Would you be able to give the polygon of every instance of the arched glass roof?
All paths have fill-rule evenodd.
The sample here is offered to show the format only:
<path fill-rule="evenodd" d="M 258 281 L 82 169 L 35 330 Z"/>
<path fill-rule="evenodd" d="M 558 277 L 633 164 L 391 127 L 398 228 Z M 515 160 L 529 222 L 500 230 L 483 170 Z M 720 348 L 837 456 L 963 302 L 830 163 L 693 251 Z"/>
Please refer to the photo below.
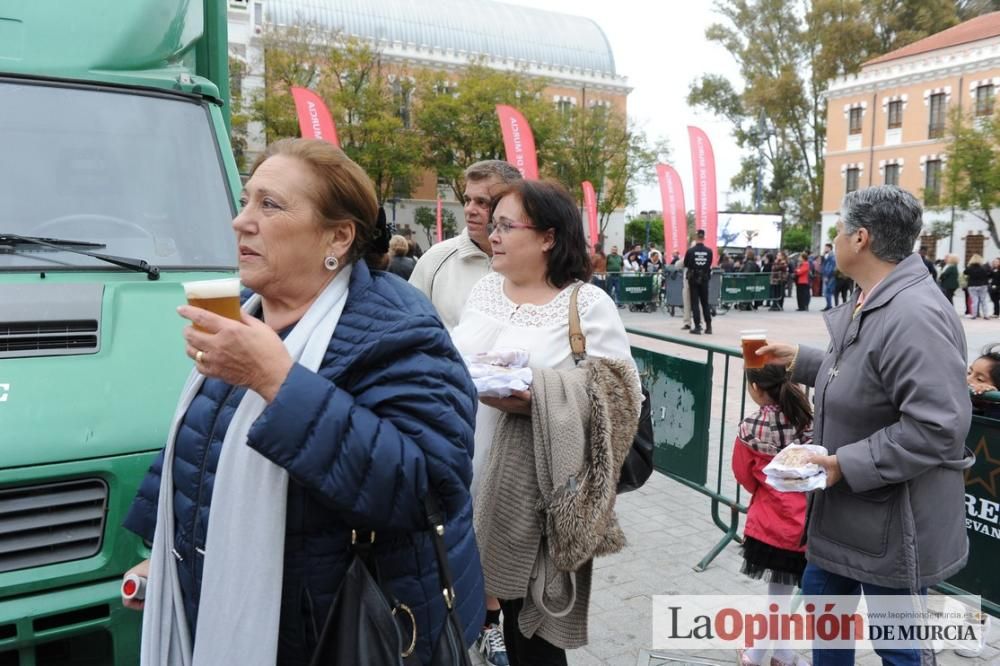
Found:
<path fill-rule="evenodd" d="M 588 70 L 614 76 L 616 72 L 611 48 L 601 28 L 590 19 L 486 0 L 267 0 L 264 4 L 266 22 L 274 24 L 312 23 L 363 38 L 392 41 L 534 63 Z"/>

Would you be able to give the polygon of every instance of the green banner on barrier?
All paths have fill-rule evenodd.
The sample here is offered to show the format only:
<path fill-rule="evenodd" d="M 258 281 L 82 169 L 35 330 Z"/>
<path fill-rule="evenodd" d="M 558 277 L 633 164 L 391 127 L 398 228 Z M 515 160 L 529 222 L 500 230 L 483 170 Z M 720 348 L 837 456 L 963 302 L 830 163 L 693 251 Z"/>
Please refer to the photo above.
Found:
<path fill-rule="evenodd" d="M 712 370 L 709 364 L 673 357 L 633 347 L 632 352 L 645 387 L 650 393 L 655 444 L 654 467 L 658 471 L 675 475 L 701 485 L 707 482 L 709 413 L 712 388 L 710 380 Z"/>
<path fill-rule="evenodd" d="M 657 296 L 655 288 L 654 274 L 622 274 L 620 281 L 619 299 L 621 303 L 627 304 L 648 303 L 656 300 Z"/>
<path fill-rule="evenodd" d="M 770 292 L 770 273 L 727 273 L 722 275 L 721 298 L 721 303 L 732 303 L 758 301 L 763 301 L 768 299 Z"/>
<path fill-rule="evenodd" d="M 970 593 L 981 595 L 984 600 L 1000 605 L 1000 572 L 997 567 L 1000 557 L 1000 456 L 1000 421 L 975 416 L 965 443 L 976 455 L 976 463 L 965 472 L 965 501 L 966 525 L 969 542 L 969 557 L 966 567 L 946 582 Z"/>

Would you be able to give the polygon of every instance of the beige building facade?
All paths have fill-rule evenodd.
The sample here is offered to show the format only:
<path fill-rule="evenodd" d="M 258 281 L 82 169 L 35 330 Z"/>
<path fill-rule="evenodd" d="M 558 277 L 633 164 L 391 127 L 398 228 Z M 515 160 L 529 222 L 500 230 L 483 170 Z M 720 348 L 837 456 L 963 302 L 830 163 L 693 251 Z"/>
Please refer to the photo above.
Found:
<path fill-rule="evenodd" d="M 984 222 L 960 210 L 934 208 L 940 199 L 947 156 L 947 124 L 955 108 L 974 118 L 994 114 L 1000 87 L 1000 12 L 979 17 L 866 63 L 858 74 L 837 79 L 829 84 L 822 226 L 823 243 L 838 219 L 840 203 L 847 192 L 872 185 L 893 184 L 914 193 L 925 205 L 924 234 L 919 241 L 931 258 L 943 258 L 945 254 L 956 253 L 962 262 L 976 252 L 988 258 L 1000 256 L 1000 251 L 990 239 Z"/>

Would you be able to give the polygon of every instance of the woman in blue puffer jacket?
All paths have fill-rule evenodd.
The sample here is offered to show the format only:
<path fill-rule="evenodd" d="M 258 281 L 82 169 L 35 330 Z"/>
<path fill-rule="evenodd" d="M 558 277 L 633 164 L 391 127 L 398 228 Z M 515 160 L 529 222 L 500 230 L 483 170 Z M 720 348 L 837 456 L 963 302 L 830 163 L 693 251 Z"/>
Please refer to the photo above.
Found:
<path fill-rule="evenodd" d="M 426 665 L 445 622 L 446 610 L 423 503 L 429 491 L 438 497 L 446 515 L 445 539 L 457 599 L 456 607 L 468 646 L 475 637 L 484 614 L 482 576 L 473 532 L 470 496 L 476 393 L 464 364 L 430 303 L 416 290 L 392 274 L 369 271 L 364 256 L 384 253 L 388 237 L 371 182 L 362 169 L 329 143 L 297 139 L 276 142 L 254 165 L 233 227 L 237 236 L 241 282 L 249 290 L 240 322 L 188 305 L 178 311 L 194 324 L 183 332 L 195 369 L 182 396 L 167 445 L 143 483 L 124 525 L 153 543 L 153 556 L 130 570 L 150 579 L 145 604 L 131 599 L 125 605 L 144 610 L 142 664 L 307 664 L 316 648 L 318 636 L 352 556 L 351 531 L 375 532 L 374 553 L 385 589 L 411 610 L 416 629 L 416 658 Z M 411 628 L 400 626 L 406 645 Z"/>

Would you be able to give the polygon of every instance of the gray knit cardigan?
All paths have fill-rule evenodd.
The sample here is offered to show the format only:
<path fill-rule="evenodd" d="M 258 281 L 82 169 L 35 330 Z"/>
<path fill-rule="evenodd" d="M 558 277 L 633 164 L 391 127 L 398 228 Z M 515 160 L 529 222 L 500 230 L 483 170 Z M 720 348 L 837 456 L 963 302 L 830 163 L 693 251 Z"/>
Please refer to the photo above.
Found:
<path fill-rule="evenodd" d="M 498 423 L 482 485 L 475 504 L 475 525 L 488 594 L 504 599 L 525 599 L 518 623 L 522 634 L 530 638 L 536 634 L 560 648 L 573 649 L 587 644 L 587 622 L 593 557 L 619 552 L 626 542 L 613 510 L 620 470 L 635 435 L 641 401 L 633 364 L 627 360 L 593 357 L 571 370 L 533 369 L 531 418 L 505 413 Z"/>

